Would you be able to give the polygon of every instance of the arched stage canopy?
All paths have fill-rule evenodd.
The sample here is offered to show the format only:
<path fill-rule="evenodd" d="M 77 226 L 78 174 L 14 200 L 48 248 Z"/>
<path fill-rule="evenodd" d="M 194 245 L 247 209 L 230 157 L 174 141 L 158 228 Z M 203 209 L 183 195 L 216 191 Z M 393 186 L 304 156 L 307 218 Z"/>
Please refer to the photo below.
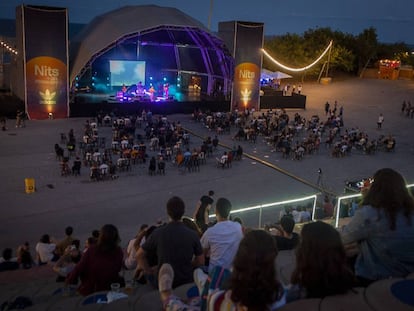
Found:
<path fill-rule="evenodd" d="M 183 76 L 183 79 L 189 79 L 186 75 L 197 75 L 201 77 L 205 93 L 212 92 L 218 82 L 224 88 L 231 84 L 233 71 L 233 59 L 221 39 L 210 32 L 203 24 L 175 8 L 163 7 L 152 5 L 144 5 L 140 6 L 126 6 L 97 17 L 76 37 L 70 43 L 70 85 L 88 75 L 99 74 L 100 70 L 108 71 L 108 60 L 122 60 L 143 61 L 147 63 L 147 71 L 169 73 Z"/>

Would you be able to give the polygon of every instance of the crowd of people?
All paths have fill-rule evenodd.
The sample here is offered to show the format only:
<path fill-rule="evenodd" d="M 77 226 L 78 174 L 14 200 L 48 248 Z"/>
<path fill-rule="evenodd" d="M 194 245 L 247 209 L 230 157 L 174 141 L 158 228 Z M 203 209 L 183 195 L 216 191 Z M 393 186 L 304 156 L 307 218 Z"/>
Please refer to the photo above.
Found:
<path fill-rule="evenodd" d="M 153 116 L 151 112 L 143 110 L 141 114 L 125 116 L 107 115 L 103 116 L 99 114 L 96 118 L 86 121 L 81 132 L 81 138 L 75 136 L 74 130 L 70 128 L 69 135 L 61 133 L 60 142 L 54 145 L 56 157 L 60 164 L 61 175 L 66 176 L 70 175 L 79 176 L 84 168 L 89 168 L 89 174 L 90 180 L 95 181 L 119 178 L 119 172 L 131 170 L 134 165 L 138 164 L 142 167 L 147 167 L 149 175 L 165 175 L 168 161 L 183 171 L 191 172 L 200 170 L 200 165 L 206 164 L 206 158 L 211 156 L 218 146 L 219 141 L 217 135 L 213 137 L 208 136 L 198 145 L 190 141 L 190 133 L 184 129 L 180 122 L 172 122 L 165 116 Z M 230 163 L 231 159 L 240 160 L 243 152 L 243 148 L 239 145 L 232 151 L 226 164 Z M 106 128 L 111 127 L 111 134 L 108 135 Z"/>
<path fill-rule="evenodd" d="M 283 109 L 270 109 L 265 112 L 258 113 L 253 110 L 246 109 L 242 111 L 235 110 L 227 113 L 221 112 L 204 112 L 197 111 L 193 113 L 193 119 L 200 122 L 211 131 L 215 131 L 217 135 L 229 133 L 234 129 L 235 133 L 230 135 L 235 140 L 256 143 L 258 136 L 275 151 L 281 154 L 284 159 L 301 160 L 307 155 L 319 153 L 320 147 L 324 146 L 330 156 L 340 158 L 349 155 L 353 152 L 360 152 L 367 155 L 372 155 L 379 151 L 395 151 L 396 139 L 394 135 L 379 133 L 377 137 L 369 137 L 368 132 L 358 127 L 344 127 L 344 108 L 335 101 L 333 105 L 326 101 L 323 116 L 316 114 L 307 119 L 298 112 L 291 116 Z M 385 121 L 381 113 L 381 124 Z"/>
<path fill-rule="evenodd" d="M 177 196 L 171 197 L 166 203 L 167 223 L 157 223 L 151 226 L 142 225 L 135 236 L 130 240 L 126 249 L 121 249 L 118 228 L 112 224 L 105 224 L 99 231 L 94 230 L 85 243 L 85 248 L 80 250 L 80 241 L 73 236 L 73 227 L 67 226 L 63 240 L 55 241 L 44 233 L 35 247 L 35 255 L 31 256 L 29 244 L 19 247 L 17 259 L 13 260 L 10 247 L 4 250 L 0 266 L 0 271 L 47 264 L 57 273 L 57 280 L 77 287 L 78 292 L 85 296 L 98 291 L 108 291 L 112 283 L 123 283 L 121 272 L 124 268 L 133 270 L 135 279 L 158 290 L 165 310 L 217 310 L 225 307 L 231 310 L 241 309 L 252 310 L 274 310 L 285 304 L 305 298 L 320 298 L 347 293 L 357 287 L 366 287 L 376 281 L 392 277 L 404 277 L 414 272 L 414 200 L 401 174 L 390 168 L 383 168 L 374 173 L 373 182 L 363 192 L 363 198 L 348 224 L 338 229 L 323 221 L 306 222 L 299 232 L 294 232 L 295 220 L 291 214 L 282 215 L 277 230 L 264 230 L 260 228 L 247 228 L 231 217 L 232 204 L 227 198 L 221 197 L 216 200 L 214 191 L 210 191 L 201 197 L 194 212 L 194 220 L 185 216 L 188 212 L 183 199 Z M 296 256 L 289 283 L 282 282 L 275 264 L 278 252 L 292 250 Z M 194 282 L 200 294 L 190 302 L 174 296 L 174 288 Z M 216 220 L 210 221 L 208 216 L 214 209 Z M 219 282 L 210 282 L 218 275 L 222 276 Z"/>
<path fill-rule="evenodd" d="M 4 249 L 0 263 L 0 271 L 23 268 L 28 269 L 36 265 L 49 265 L 57 275 L 57 281 L 76 286 L 79 293 L 85 296 L 97 291 L 109 290 L 111 283 L 123 283 L 121 270 L 134 270 L 134 279 L 159 289 L 165 310 L 199 310 L 206 306 L 225 306 L 231 309 L 242 308 L 250 310 L 276 309 L 285 304 L 302 298 L 318 298 L 345 293 L 359 286 L 368 286 L 375 281 L 391 277 L 404 277 L 414 272 L 414 200 L 406 188 L 404 178 L 393 169 L 380 169 L 375 175 L 359 206 L 348 224 L 338 230 L 322 221 L 311 222 L 306 209 L 296 208 L 281 216 L 276 230 L 263 230 L 259 228 L 247 228 L 230 217 L 231 201 L 222 197 L 214 200 L 215 192 L 211 191 L 201 197 L 193 215 L 194 220 L 185 216 L 187 212 L 183 198 L 171 197 L 165 205 L 170 222 L 142 225 L 124 250 L 120 246 L 120 238 L 117 227 L 108 223 L 99 230 L 94 230 L 82 248 L 79 239 L 74 238 L 72 226 L 65 228 L 65 237 L 57 242 L 47 234 L 42 235 L 33 252 L 27 242 L 18 247 L 15 258 L 11 248 Z M 251 116 L 251 112 L 211 114 L 195 113 L 194 117 L 217 134 L 203 141 L 200 147 L 190 151 L 188 134 L 179 122 L 169 122 L 165 117 L 153 118 L 150 112 L 129 118 L 110 118 L 112 130 L 112 148 L 106 147 L 98 133 L 98 126 L 104 126 L 106 115 L 96 124 L 86 122 L 82 141 L 79 145 L 80 153 L 75 153 L 76 141 L 73 130 L 69 131 L 67 146 L 68 157 L 59 145 L 55 145 L 56 156 L 61 162 L 61 170 L 75 175 L 84 166 L 89 166 L 91 179 L 104 175 L 101 165 L 106 164 L 109 175 L 114 176 L 120 165 L 113 164 L 114 155 L 131 163 L 138 158 L 145 164 L 149 152 L 155 152 L 148 162 L 150 175 L 165 159 L 173 161 L 178 166 L 187 166 L 194 153 L 207 155 L 217 148 L 219 135 L 237 128 L 234 139 L 256 143 L 255 137 L 261 135 L 287 158 L 299 160 L 305 155 L 317 152 L 322 141 L 331 149 L 333 156 L 345 154 L 353 148 L 360 149 L 369 154 L 381 146 L 390 152 L 395 146 L 395 137 L 381 135 L 378 140 L 369 140 L 368 135 L 357 128 L 343 129 L 343 108 L 327 109 L 327 122 L 321 122 L 318 115 L 307 120 L 297 112 L 291 121 L 286 111 L 269 111 L 256 118 Z M 288 285 L 280 281 L 274 263 L 279 251 L 294 250 L 297 259 Z M 174 288 L 195 281 L 200 295 L 190 305 L 174 295 Z M 219 270 L 224 271 L 228 279 L 218 288 L 208 288 L 208 278 Z M 240 143 L 227 153 L 240 158 L 243 150 Z M 333 205 L 327 199 L 323 212 L 331 218 L 333 212 Z M 145 125 L 143 137 L 137 137 L 135 129 L 142 121 Z M 300 232 L 293 232 L 297 222 L 305 222 Z M 217 219 L 211 223 L 208 216 L 214 210 Z M 73 166 L 69 169 L 68 158 L 74 154 Z M 302 141 L 297 137 L 301 133 L 306 133 Z"/>

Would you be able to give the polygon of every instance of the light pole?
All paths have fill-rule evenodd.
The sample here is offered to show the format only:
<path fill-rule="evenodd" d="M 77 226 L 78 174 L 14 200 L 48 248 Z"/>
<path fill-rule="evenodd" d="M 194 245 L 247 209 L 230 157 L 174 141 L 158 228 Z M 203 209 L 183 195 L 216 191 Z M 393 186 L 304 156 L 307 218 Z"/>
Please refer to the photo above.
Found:
<path fill-rule="evenodd" d="M 208 30 L 211 30 L 211 22 L 212 16 L 213 6 L 213 2 L 215 1 L 211 0 L 210 1 L 210 5 L 208 19 Z"/>

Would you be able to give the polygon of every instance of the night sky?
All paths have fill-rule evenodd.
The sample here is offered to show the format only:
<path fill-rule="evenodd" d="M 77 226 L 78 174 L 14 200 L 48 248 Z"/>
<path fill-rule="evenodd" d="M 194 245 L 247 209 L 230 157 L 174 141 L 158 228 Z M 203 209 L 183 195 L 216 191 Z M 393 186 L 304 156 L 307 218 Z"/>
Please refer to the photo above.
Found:
<path fill-rule="evenodd" d="M 235 20 L 258 22 L 264 22 L 266 35 L 280 35 L 288 33 L 302 34 L 305 30 L 326 27 L 355 35 L 370 27 L 375 27 L 380 42 L 387 43 L 404 42 L 408 44 L 414 44 L 414 0 L 348 0 L 344 1 L 334 0 L 297 0 L 293 1 L 267 0 L 252 1 L 244 0 L 167 0 L 161 1 L 153 0 L 152 2 L 136 0 L 25 0 L 24 4 L 29 4 L 65 7 L 69 9 L 69 22 L 74 23 L 88 23 L 96 16 L 126 5 L 144 5 L 151 4 L 177 8 L 208 26 L 209 16 L 211 11 L 211 30 L 216 32 L 219 22 Z M 14 0 L 1 0 L 0 5 L 0 18 L 15 18 L 15 7 L 23 3 L 22 1 Z M 209 10 L 212 2 L 213 9 Z"/>

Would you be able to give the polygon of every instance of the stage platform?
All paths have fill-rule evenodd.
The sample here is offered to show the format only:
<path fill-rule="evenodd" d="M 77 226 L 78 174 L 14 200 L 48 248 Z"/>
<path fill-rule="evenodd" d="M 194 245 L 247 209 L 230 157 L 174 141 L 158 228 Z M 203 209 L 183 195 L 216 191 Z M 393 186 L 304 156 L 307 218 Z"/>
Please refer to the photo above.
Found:
<path fill-rule="evenodd" d="M 119 102 L 107 95 L 101 94 L 89 94 L 77 94 L 72 96 L 70 102 L 70 117 L 89 117 L 96 116 L 98 112 L 115 112 L 118 114 L 134 114 L 142 111 L 142 109 L 150 110 L 154 113 L 167 115 L 174 114 L 191 114 L 197 109 L 204 111 L 231 111 L 231 101 L 224 98 L 196 97 L 189 96 L 180 98 L 181 100 L 170 99 L 158 102 L 144 101 Z M 260 109 L 275 109 L 279 108 L 292 109 L 306 109 L 306 96 L 296 94 L 293 96 L 283 96 L 271 94 L 272 95 L 261 96 Z M 24 102 L 15 96 L 8 94 L 0 94 L 0 116 L 6 117 L 12 119 L 16 117 L 16 111 L 25 109 Z"/>
<path fill-rule="evenodd" d="M 224 98 L 216 98 L 204 96 L 183 96 L 178 100 L 171 98 L 160 101 L 139 100 L 121 101 L 115 97 L 101 94 L 78 94 L 71 100 L 70 107 L 70 117 L 84 117 L 93 116 L 100 112 L 108 113 L 113 111 L 117 114 L 135 114 L 141 112 L 143 109 L 152 111 L 153 113 L 166 115 L 173 114 L 188 114 L 192 113 L 196 110 L 207 111 L 231 111 L 231 101 Z M 281 96 L 281 94 L 270 94 L 261 97 L 260 104 L 260 109 L 276 109 L 280 108 L 291 109 L 306 109 L 306 96 L 297 94 L 290 96 Z"/>
<path fill-rule="evenodd" d="M 189 96 L 183 97 L 179 100 L 171 98 L 160 101 L 139 100 L 135 100 L 123 102 L 111 96 L 100 94 L 78 94 L 73 97 L 70 103 L 70 117 L 85 117 L 94 116 L 99 112 L 109 113 L 114 112 L 119 115 L 135 114 L 140 113 L 143 109 L 152 111 L 155 114 L 169 115 L 172 114 L 190 114 L 199 109 L 203 111 L 211 110 L 212 111 L 230 111 L 230 100 L 227 100 L 219 98 L 201 97 L 193 98 Z"/>

